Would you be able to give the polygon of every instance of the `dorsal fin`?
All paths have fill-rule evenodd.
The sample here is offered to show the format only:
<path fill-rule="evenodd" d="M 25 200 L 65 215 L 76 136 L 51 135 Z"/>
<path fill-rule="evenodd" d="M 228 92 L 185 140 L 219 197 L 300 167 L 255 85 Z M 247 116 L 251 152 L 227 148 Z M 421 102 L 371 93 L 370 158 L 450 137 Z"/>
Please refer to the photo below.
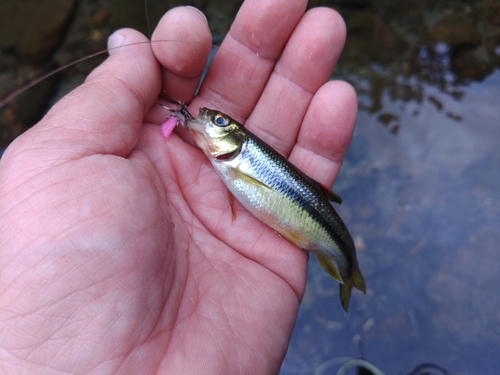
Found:
<path fill-rule="evenodd" d="M 322 191 L 329 201 L 339 204 L 343 203 L 341 197 L 331 190 L 322 184 L 304 174 L 303 175 L 303 176 L 308 182 Z"/>

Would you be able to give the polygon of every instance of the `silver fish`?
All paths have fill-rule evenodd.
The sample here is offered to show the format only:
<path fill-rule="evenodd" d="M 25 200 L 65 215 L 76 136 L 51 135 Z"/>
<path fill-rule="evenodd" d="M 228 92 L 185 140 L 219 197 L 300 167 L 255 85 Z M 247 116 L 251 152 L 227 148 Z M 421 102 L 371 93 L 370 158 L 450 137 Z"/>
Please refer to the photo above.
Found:
<path fill-rule="evenodd" d="M 196 118 L 191 115 L 185 106 L 181 104 L 181 109 L 172 114 L 191 132 L 199 147 L 205 154 L 231 193 L 255 216 L 298 247 L 314 253 L 325 270 L 340 283 L 340 297 L 343 308 L 347 311 L 352 287 L 366 292 L 366 286 L 358 265 L 354 243 L 345 225 L 330 202 L 341 203 L 341 199 L 335 194 L 307 176 L 264 142 L 226 114 L 205 108 L 201 108 Z"/>

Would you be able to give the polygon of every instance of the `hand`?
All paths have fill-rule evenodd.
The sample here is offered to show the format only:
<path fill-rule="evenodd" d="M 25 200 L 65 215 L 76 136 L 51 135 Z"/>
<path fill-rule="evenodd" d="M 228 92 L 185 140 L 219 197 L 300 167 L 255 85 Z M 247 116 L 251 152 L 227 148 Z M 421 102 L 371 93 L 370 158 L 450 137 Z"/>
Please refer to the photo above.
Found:
<path fill-rule="evenodd" d="M 192 144 L 183 130 L 163 141 L 159 126 L 169 114 L 154 102 L 160 96 L 190 103 L 192 113 L 202 106 L 218 109 L 242 122 L 311 177 L 330 187 L 333 183 L 352 135 L 357 110 L 355 93 L 347 83 L 327 81 L 344 45 L 345 28 L 340 16 L 330 9 L 314 9 L 304 14 L 306 0 L 247 0 L 241 9 L 197 97 L 193 97 L 209 48 L 202 44 L 167 42 L 137 44 L 115 49 L 109 58 L 89 76 L 84 84 L 60 101 L 41 122 L 17 139 L 6 151 L 0 164 L 0 368 L 2 373 L 217 374 L 277 374 L 284 357 L 305 286 L 307 254 L 288 243 L 237 204 L 237 218 L 233 223 L 226 190 L 204 155 Z M 194 40 L 209 44 L 211 40 L 206 20 L 193 8 L 181 7 L 167 12 L 152 39 Z M 137 32 L 126 28 L 112 37 L 112 43 L 125 45 L 148 40 Z"/>

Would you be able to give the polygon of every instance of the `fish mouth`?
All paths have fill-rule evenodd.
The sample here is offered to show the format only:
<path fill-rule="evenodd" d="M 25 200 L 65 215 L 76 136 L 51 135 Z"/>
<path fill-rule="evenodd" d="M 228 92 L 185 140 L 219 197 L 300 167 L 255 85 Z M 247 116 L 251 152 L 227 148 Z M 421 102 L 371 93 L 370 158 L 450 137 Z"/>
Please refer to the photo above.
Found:
<path fill-rule="evenodd" d="M 180 109 L 178 112 L 184 116 L 185 120 L 191 120 L 195 119 L 195 117 L 191 115 L 192 114 L 188 111 L 188 107 L 182 102 L 179 102 L 181 108 Z"/>
<path fill-rule="evenodd" d="M 230 152 L 225 153 L 221 153 L 215 156 L 215 159 L 218 161 L 230 161 L 236 158 L 241 152 L 241 147 L 240 147 L 235 150 Z"/>
<path fill-rule="evenodd" d="M 189 129 L 188 123 L 193 120 L 195 120 L 195 118 L 189 111 L 187 106 L 183 102 L 179 102 L 180 108 L 179 110 L 175 110 L 169 109 L 171 113 L 171 118 L 175 118 L 185 127 Z"/>

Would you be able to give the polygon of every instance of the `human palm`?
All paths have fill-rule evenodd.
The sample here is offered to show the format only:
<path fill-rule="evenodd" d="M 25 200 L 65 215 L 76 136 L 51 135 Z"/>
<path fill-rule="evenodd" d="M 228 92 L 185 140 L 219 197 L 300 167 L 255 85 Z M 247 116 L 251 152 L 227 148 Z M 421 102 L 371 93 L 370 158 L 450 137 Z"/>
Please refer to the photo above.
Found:
<path fill-rule="evenodd" d="M 161 90 L 163 97 L 190 102 L 193 113 L 200 105 L 219 109 L 241 120 L 255 132 L 312 177 L 327 185 L 332 185 L 349 142 L 356 115 L 356 101 L 352 89 L 344 83 L 326 81 L 340 53 L 345 35 L 341 19 L 331 10 L 313 10 L 302 16 L 306 1 L 246 1 L 198 96 L 192 100 L 207 52 L 198 44 L 153 43 L 119 48 L 82 86 L 57 104 L 41 122 L 10 145 L 0 164 L 1 271 L 0 276 L 0 368 L 8 373 L 62 372 L 71 373 L 149 373 L 258 374 L 277 373 L 284 356 L 304 289 L 307 256 L 249 214 L 237 203 L 237 216 L 233 222 L 225 188 L 204 155 L 191 142 L 182 129 L 164 141 L 158 125 L 165 119 L 165 110 L 154 104 Z M 152 39 L 210 40 L 206 23 L 194 9 L 178 8 L 167 14 Z M 131 30 L 121 30 L 125 45 L 146 39 Z"/>

